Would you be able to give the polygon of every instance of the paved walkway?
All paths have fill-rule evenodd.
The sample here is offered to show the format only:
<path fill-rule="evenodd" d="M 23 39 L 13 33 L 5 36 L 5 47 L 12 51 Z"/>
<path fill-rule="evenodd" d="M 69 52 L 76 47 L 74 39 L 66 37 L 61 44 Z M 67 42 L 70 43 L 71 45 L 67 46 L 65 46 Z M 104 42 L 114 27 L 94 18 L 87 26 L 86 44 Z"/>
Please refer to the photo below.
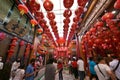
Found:
<path fill-rule="evenodd" d="M 70 74 L 69 74 L 68 70 L 63 70 L 63 80 L 74 80 L 74 76 Z M 43 68 L 39 71 L 38 76 L 33 80 L 44 80 L 44 76 L 45 68 Z M 58 74 L 57 72 L 55 80 L 59 80 Z M 89 80 L 89 78 L 90 77 L 86 76 L 85 80 Z"/>
<path fill-rule="evenodd" d="M 74 80 L 74 78 L 72 74 L 71 76 L 68 72 L 68 70 L 63 70 L 63 80 Z M 45 68 L 43 68 L 39 71 L 38 76 L 34 79 L 37 80 L 44 80 L 44 76 Z M 55 80 L 59 80 L 58 74 L 57 72 Z"/>

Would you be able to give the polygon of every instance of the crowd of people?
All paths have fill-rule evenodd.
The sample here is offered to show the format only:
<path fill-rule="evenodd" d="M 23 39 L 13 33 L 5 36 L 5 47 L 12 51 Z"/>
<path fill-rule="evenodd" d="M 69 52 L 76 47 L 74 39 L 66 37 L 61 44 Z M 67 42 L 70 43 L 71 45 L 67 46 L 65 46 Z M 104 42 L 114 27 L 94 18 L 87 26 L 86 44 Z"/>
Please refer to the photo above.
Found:
<path fill-rule="evenodd" d="M 114 56 L 108 57 L 96 56 L 98 57 L 89 57 L 88 62 L 88 66 L 85 67 L 85 63 L 83 58 L 82 60 L 82 57 L 74 57 L 70 58 L 67 62 L 67 67 L 65 61 L 62 59 L 61 58 L 56 60 L 57 59 L 51 58 L 50 58 L 46 61 L 45 70 L 45 80 L 55 80 L 55 77 L 58 72 L 59 80 L 64 80 L 63 75 L 64 66 L 65 68 L 66 66 L 69 70 L 69 75 L 73 75 L 74 76 L 74 80 L 85 80 L 85 78 L 89 71 L 90 75 L 89 74 L 90 80 L 120 80 L 120 61 L 118 56 Z M 12 65 L 10 75 L 10 79 L 8 80 L 24 80 L 22 79 L 29 80 L 34 80 L 34 78 L 38 75 L 38 71 L 40 70 L 43 65 L 43 64 L 39 58 L 33 59 L 32 58 L 26 68 L 24 64 L 21 64 L 21 59 L 19 58 L 13 62 Z M 2 63 L 2 59 L 0 56 L 0 70 L 2 69 L 4 64 Z M 85 68 L 87 67 L 88 69 Z"/>
<path fill-rule="evenodd" d="M 93 57 L 89 57 L 88 64 L 88 68 L 90 69 L 88 69 L 90 73 L 90 80 L 120 80 L 120 62 L 118 58 L 120 57 L 115 56 L 107 57 L 97 56 L 97 58 Z M 87 73 L 88 75 L 87 71 L 88 72 L 85 67 L 85 63 L 83 59 L 80 57 L 77 59 L 76 57 L 72 57 L 74 58 L 70 59 L 68 63 L 69 67 L 69 73 L 74 75 L 75 79 L 76 80 L 85 80 L 85 77 Z"/>
<path fill-rule="evenodd" d="M 26 68 L 25 69 L 25 65 L 23 64 L 21 64 L 21 59 L 19 58 L 13 62 L 12 65 L 11 69 L 10 76 L 9 80 L 24 80 L 22 79 L 29 80 L 34 80 L 34 79 L 37 75 L 39 70 L 42 66 L 42 64 L 39 59 L 40 58 L 32 59 L 31 59 L 29 64 L 28 64 Z"/>

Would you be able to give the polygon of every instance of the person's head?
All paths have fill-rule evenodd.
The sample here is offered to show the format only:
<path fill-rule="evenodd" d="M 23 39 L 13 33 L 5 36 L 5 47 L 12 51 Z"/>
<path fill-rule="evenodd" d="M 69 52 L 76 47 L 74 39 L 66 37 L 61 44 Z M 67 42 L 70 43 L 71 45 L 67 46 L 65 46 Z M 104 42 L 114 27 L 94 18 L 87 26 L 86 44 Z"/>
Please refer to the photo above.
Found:
<path fill-rule="evenodd" d="M 17 58 L 16 62 L 20 62 L 22 60 L 19 58 Z"/>
<path fill-rule="evenodd" d="M 114 56 L 116 55 L 112 56 L 113 59 L 117 59 L 118 57 L 119 56 Z"/>
<path fill-rule="evenodd" d="M 49 58 L 47 64 L 53 64 L 54 60 L 54 58 L 50 58 L 50 60 Z"/>
<path fill-rule="evenodd" d="M 97 58 L 97 62 L 100 63 L 106 63 L 105 58 L 100 56 Z"/>
<path fill-rule="evenodd" d="M 78 59 L 83 60 L 82 57 L 78 57 Z"/>
<path fill-rule="evenodd" d="M 92 61 L 93 59 L 93 57 L 89 57 L 89 60 Z"/>
<path fill-rule="evenodd" d="M 34 57 L 33 59 L 30 60 L 30 65 L 31 63 L 34 67 L 35 61 Z"/>

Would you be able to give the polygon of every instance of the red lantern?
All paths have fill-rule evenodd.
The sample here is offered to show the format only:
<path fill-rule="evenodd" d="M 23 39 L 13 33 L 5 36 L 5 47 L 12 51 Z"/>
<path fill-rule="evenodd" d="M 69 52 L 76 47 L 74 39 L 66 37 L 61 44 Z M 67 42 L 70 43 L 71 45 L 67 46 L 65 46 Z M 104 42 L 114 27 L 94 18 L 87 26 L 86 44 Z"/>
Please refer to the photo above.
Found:
<path fill-rule="evenodd" d="M 16 45 L 16 43 L 12 43 L 9 45 L 15 47 Z"/>
<path fill-rule="evenodd" d="M 81 19 L 77 16 L 73 18 L 73 21 L 76 23 Z"/>
<path fill-rule="evenodd" d="M 66 9 L 68 10 L 65 10 L 63 15 L 65 16 L 63 17 L 70 17 L 72 15 L 72 11 L 70 9 Z"/>
<path fill-rule="evenodd" d="M 71 8 L 74 2 L 74 0 L 63 0 L 64 7 L 67 8 Z"/>
<path fill-rule="evenodd" d="M 44 29 L 40 28 L 36 30 L 38 31 L 37 32 L 40 34 L 44 31 L 42 30 Z"/>
<path fill-rule="evenodd" d="M 79 8 L 75 10 L 75 14 L 78 16 L 80 16 L 83 12 L 84 10 L 82 6 L 79 7 Z"/>
<path fill-rule="evenodd" d="M 23 39 L 21 42 L 20 40 L 20 46 L 24 46 L 25 41 L 24 43 Z"/>
<path fill-rule="evenodd" d="M 97 21 L 99 22 L 96 22 L 94 26 L 97 27 L 98 26 L 102 26 L 100 27 L 104 26 L 104 23 L 101 21 Z"/>
<path fill-rule="evenodd" d="M 35 15 L 36 15 L 37 18 L 43 19 L 44 17 L 43 13 L 39 11 L 37 11 Z"/>
<path fill-rule="evenodd" d="M 5 39 L 6 38 L 6 34 L 2 32 L 0 32 L 0 41 Z"/>
<path fill-rule="evenodd" d="M 44 28 L 45 28 L 47 22 L 43 19 L 39 21 L 40 26 Z"/>
<path fill-rule="evenodd" d="M 33 27 L 39 23 L 34 19 L 31 19 L 30 22 L 32 24 L 32 28 Z"/>
<path fill-rule="evenodd" d="M 60 44 L 61 44 L 65 43 L 65 39 L 62 37 L 61 37 L 56 41 Z"/>
<path fill-rule="evenodd" d="M 28 13 L 28 9 L 25 5 L 21 4 L 20 5 L 19 3 L 18 8 L 20 11 L 20 13 L 21 15 L 26 14 Z"/>
<path fill-rule="evenodd" d="M 56 21 L 52 20 L 48 23 L 52 26 L 56 25 Z"/>
<path fill-rule="evenodd" d="M 87 1 L 88 0 L 77 0 L 78 5 L 81 6 L 85 6 L 85 5 Z"/>
<path fill-rule="evenodd" d="M 70 23 L 70 19 L 68 18 L 67 18 L 63 20 L 64 24 L 66 24 Z"/>
<path fill-rule="evenodd" d="M 43 4 L 44 7 L 46 11 L 51 11 L 53 8 L 53 3 L 49 0 L 45 0 Z"/>
<path fill-rule="evenodd" d="M 19 39 L 16 37 L 11 38 L 16 41 L 15 42 Z"/>
<path fill-rule="evenodd" d="M 120 9 L 120 0 L 117 0 L 114 5 L 115 10 L 116 9 Z"/>
<path fill-rule="evenodd" d="M 102 20 L 105 21 L 108 19 L 112 19 L 114 16 L 114 14 L 110 12 L 109 13 L 105 13 L 102 17 Z"/>
<path fill-rule="evenodd" d="M 52 12 L 48 12 L 47 17 L 50 21 L 51 20 L 55 19 L 55 14 Z"/>

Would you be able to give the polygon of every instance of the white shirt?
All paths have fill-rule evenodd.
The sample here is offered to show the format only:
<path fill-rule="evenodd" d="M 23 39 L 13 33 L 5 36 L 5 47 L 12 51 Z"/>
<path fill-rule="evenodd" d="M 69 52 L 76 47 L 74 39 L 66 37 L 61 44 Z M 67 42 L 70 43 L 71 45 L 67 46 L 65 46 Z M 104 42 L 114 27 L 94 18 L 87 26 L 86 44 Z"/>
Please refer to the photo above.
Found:
<path fill-rule="evenodd" d="M 16 74 L 13 80 L 23 80 L 23 78 L 25 71 L 24 69 L 17 69 Z"/>
<path fill-rule="evenodd" d="M 3 62 L 0 62 L 0 70 L 4 69 L 3 68 L 3 64 L 4 66 Z"/>
<path fill-rule="evenodd" d="M 111 70 L 110 67 L 107 64 L 98 64 L 98 66 L 97 65 L 94 68 L 99 79 L 99 80 L 106 80 L 109 79 L 110 76 L 107 74 L 107 71 L 110 71 Z M 100 70 L 98 69 L 98 66 L 99 66 Z M 105 75 L 105 77 L 102 74 L 103 73 Z M 101 70 L 101 72 L 100 71 Z M 101 73 L 101 72 L 103 72 Z"/>
<path fill-rule="evenodd" d="M 12 66 L 11 71 L 15 70 L 20 66 L 20 62 L 15 62 L 17 61 L 13 62 Z"/>
<path fill-rule="evenodd" d="M 84 64 L 83 60 L 78 59 L 80 60 L 77 61 L 78 67 L 79 72 L 80 71 L 84 71 Z"/>
<path fill-rule="evenodd" d="M 119 61 L 116 59 L 115 59 L 109 63 L 111 70 L 114 70 L 116 67 Z M 118 67 L 115 71 L 115 73 L 116 77 L 120 79 L 120 63 Z"/>

